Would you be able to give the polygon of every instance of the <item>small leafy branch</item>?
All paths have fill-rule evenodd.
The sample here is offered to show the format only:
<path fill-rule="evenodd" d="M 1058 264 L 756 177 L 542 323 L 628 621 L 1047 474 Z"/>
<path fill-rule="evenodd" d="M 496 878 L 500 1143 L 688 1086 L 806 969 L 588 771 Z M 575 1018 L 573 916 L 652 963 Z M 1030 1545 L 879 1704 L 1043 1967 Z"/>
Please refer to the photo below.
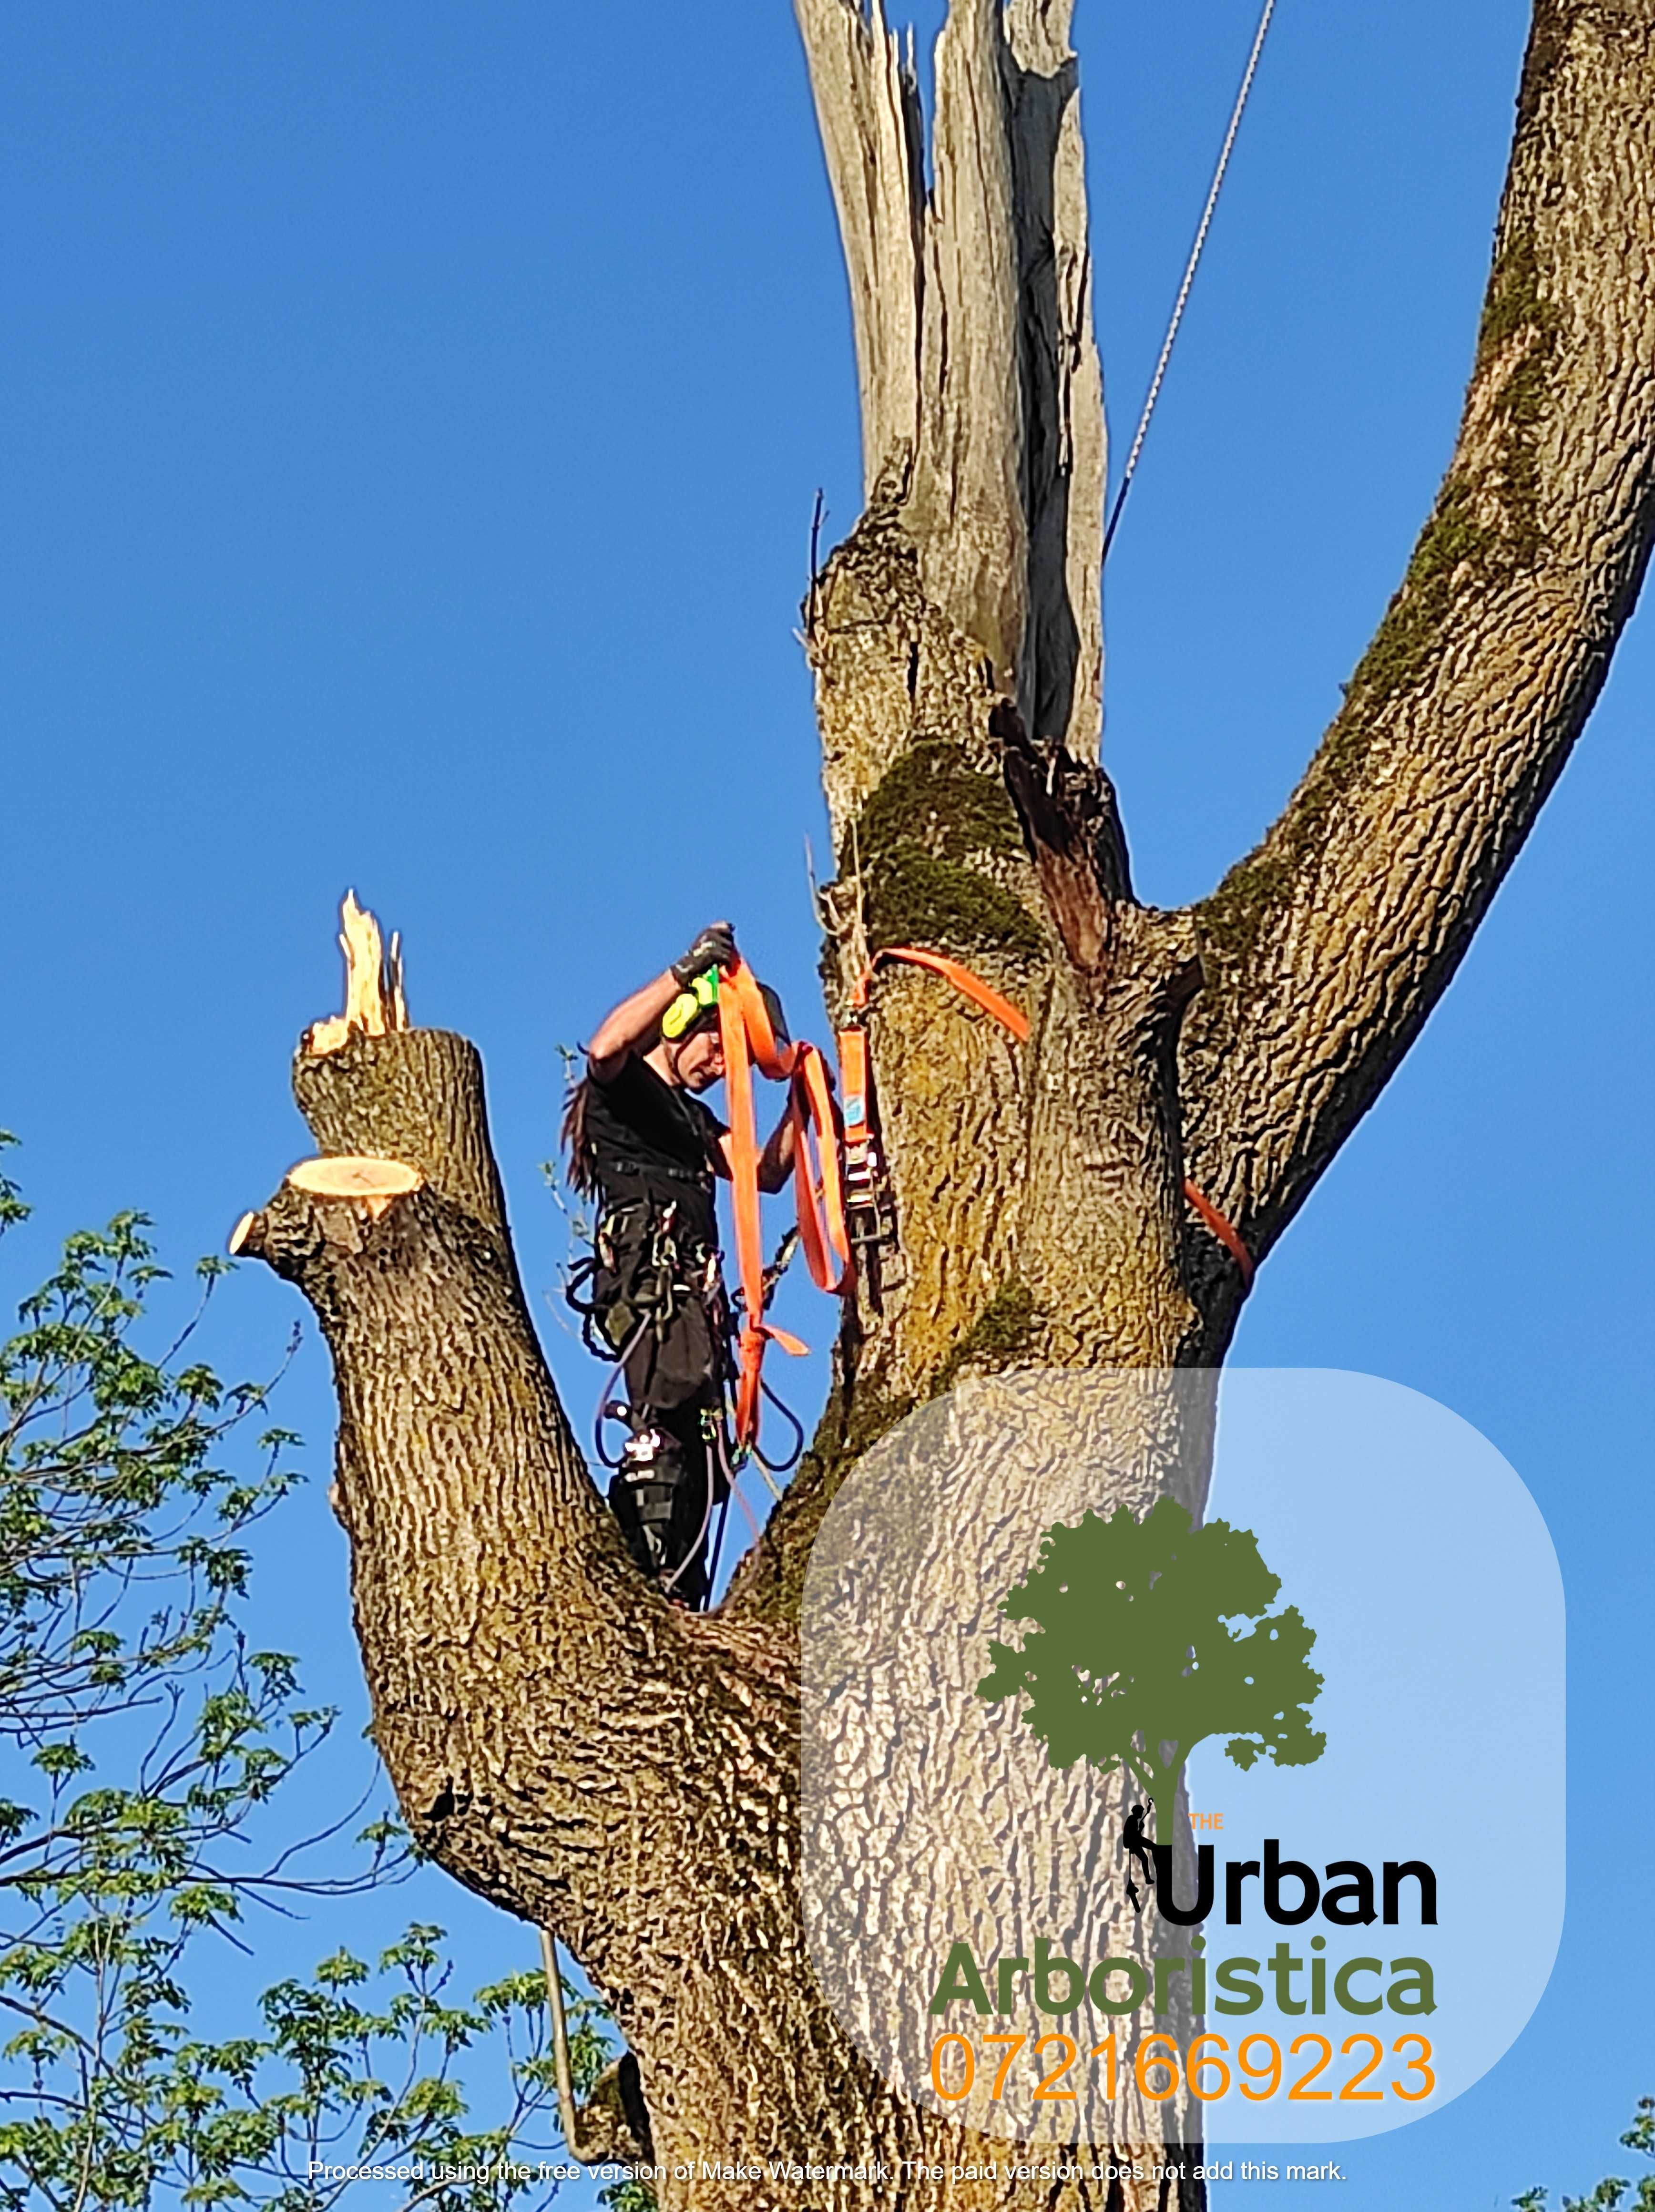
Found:
<path fill-rule="evenodd" d="M 549 2200 L 556 2185 L 534 2171 L 559 2153 L 544 1984 L 538 1972 L 520 1973 L 478 1991 L 469 2005 L 452 2001 L 438 1927 L 417 1925 L 379 1959 L 378 1972 L 343 1949 L 319 1964 L 311 1981 L 288 1980 L 264 1994 L 258 2032 L 212 2044 L 188 2036 L 179 1992 L 152 1985 L 106 2030 L 94 2081 L 85 2063 L 91 2054 L 49 2030 L 23 2039 L 38 2054 L 32 2113 L 0 2122 L 0 2168 L 27 2176 L 27 2185 L 0 2187 L 6 2205 L 143 2207 L 161 2200 L 209 2208 L 258 2203 L 277 2212 L 327 2212 L 357 2185 L 354 2169 L 386 2166 L 415 2171 L 399 2185 L 405 2211 L 489 2212 L 516 2199 Z M 456 2070 L 463 2051 L 488 2045 L 501 2047 L 510 2092 L 495 2125 L 469 2125 L 466 2090 Z M 572 2061 L 580 2093 L 587 2094 L 609 2056 L 597 2007 L 571 1992 Z M 135 1990 L 148 1961 L 130 1960 Z"/>
<path fill-rule="evenodd" d="M 362 1804 L 323 1832 L 241 1863 L 281 1784 L 330 1732 L 333 1711 L 305 1703 L 293 1657 L 251 1648 L 237 1615 L 250 1573 L 249 1533 L 299 1480 L 286 1459 L 299 1439 L 279 1427 L 258 1436 L 253 1475 L 225 1472 L 217 1455 L 267 1404 L 270 1382 L 228 1387 L 187 1352 L 223 1262 L 203 1261 L 197 1314 L 159 1358 L 140 1349 L 148 1293 L 162 1279 L 139 1214 L 70 1237 L 51 1279 L 21 1302 L 19 1330 L 0 1349 L 0 2212 L 137 2212 L 157 2203 L 324 2212 L 355 2185 L 310 2168 L 416 2164 L 426 2178 L 404 2188 L 406 2207 L 479 2212 L 555 2193 L 533 2169 L 558 2146 L 543 1977 L 524 1972 L 456 2002 L 437 1928 L 416 1924 L 371 1968 L 346 1950 L 264 1993 L 251 2031 L 212 2042 L 191 2033 L 190 1985 L 195 1947 L 211 1939 L 239 1943 L 246 1908 L 347 1898 L 412 1870 L 406 1838 L 389 1818 L 356 1826 Z M 571 1990 L 573 2073 L 585 2095 L 611 2057 L 600 2008 Z M 464 2054 L 506 2090 L 493 2125 L 472 2122 L 460 2065 Z M 0 1235 L 27 1217 L 16 1185 L 0 1176 Z M 608 2192 L 622 2212 L 648 2199 L 640 2185 Z"/>
<path fill-rule="evenodd" d="M 1561 2212 L 1618 2212 L 1633 2185 L 1628 2179 L 1605 2177 L 1587 2197 L 1562 2197 Z M 1640 2098 L 1631 2127 L 1618 2138 L 1622 2145 L 1647 2159 L 1655 2160 L 1655 2096 Z M 1628 2212 L 1655 2212 L 1655 2173 L 1646 2173 L 1638 2183 Z M 1536 2185 L 1512 2200 L 1518 2212 L 1546 2212 L 1549 2191 Z"/>

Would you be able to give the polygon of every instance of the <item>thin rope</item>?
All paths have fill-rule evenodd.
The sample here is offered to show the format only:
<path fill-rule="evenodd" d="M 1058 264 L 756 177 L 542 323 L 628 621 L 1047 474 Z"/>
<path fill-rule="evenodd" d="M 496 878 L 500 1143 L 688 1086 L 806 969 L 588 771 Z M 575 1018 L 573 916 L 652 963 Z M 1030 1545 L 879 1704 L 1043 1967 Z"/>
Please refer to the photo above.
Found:
<path fill-rule="evenodd" d="M 1265 1 L 1209 190 L 1149 392 L 1106 531 L 1101 558 L 1106 559 L 1165 377 L 1215 212 L 1276 2 Z"/>

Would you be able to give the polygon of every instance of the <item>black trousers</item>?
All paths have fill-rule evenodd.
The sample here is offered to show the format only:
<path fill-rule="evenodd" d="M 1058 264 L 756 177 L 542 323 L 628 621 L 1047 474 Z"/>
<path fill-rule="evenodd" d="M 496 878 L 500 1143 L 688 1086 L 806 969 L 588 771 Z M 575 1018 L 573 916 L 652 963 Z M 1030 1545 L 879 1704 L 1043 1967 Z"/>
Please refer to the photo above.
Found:
<path fill-rule="evenodd" d="M 729 1493 L 712 1430 L 723 1419 L 723 1334 L 700 1291 L 683 1281 L 673 1282 L 665 1311 L 652 1297 L 646 1305 L 640 1295 L 639 1250 L 621 1242 L 611 1249 L 615 1266 L 598 1272 L 593 1297 L 605 1336 L 623 1358 L 630 1429 L 636 1437 L 653 1429 L 670 1440 L 670 1450 L 658 1463 L 662 1475 L 676 1475 L 660 1558 L 654 1555 L 640 1516 L 636 1487 L 624 1467 L 613 1476 L 608 1495 L 636 1563 L 693 1608 L 705 1605 L 708 1593 L 707 1560 L 716 1516 Z M 647 1288 L 658 1295 L 663 1285 L 652 1275 Z"/>
<path fill-rule="evenodd" d="M 707 1435 L 703 1413 L 718 1419 L 721 1408 L 711 1399 L 684 1403 L 666 1411 L 633 1405 L 634 1426 L 641 1425 L 640 1416 L 652 1416 L 646 1423 L 664 1431 L 675 1447 L 676 1477 L 661 1561 L 656 1562 L 640 1516 L 637 1498 L 624 1469 L 613 1474 L 607 1496 L 635 1560 L 645 1573 L 658 1574 L 672 1595 L 695 1610 L 704 1607 L 709 1593 L 708 1561 L 717 1516 L 728 1496 L 728 1486 L 718 1462 L 716 1447 Z"/>

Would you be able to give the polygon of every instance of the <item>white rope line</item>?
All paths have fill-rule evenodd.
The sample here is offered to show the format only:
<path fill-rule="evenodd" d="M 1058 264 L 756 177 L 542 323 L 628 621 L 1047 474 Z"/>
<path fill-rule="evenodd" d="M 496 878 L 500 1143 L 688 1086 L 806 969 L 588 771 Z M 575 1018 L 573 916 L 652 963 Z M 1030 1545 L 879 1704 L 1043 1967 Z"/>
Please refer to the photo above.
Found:
<path fill-rule="evenodd" d="M 1210 227 L 1276 2 L 1265 0 L 1201 219 L 1106 532 L 1102 557 L 1106 559 L 1140 457 Z"/>

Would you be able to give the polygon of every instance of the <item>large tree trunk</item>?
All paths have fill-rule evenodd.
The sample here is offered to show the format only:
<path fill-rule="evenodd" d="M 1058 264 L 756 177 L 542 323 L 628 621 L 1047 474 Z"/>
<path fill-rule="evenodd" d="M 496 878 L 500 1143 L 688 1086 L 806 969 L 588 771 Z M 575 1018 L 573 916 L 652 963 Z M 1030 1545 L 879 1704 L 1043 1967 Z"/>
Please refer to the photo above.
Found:
<path fill-rule="evenodd" d="M 1030 1017 L 1023 1048 L 926 975 L 885 968 L 875 980 L 870 1030 L 906 1272 L 848 1301 L 831 1400 L 810 1455 L 718 1613 L 670 1609 L 632 1568 L 556 1402 L 517 1281 L 470 1047 L 372 1018 L 313 1032 L 298 1062 L 298 1091 L 322 1152 L 405 1162 L 419 1187 L 343 1196 L 289 1182 L 242 1235 L 315 1305 L 333 1352 L 341 1404 L 338 1484 L 378 1741 L 420 1843 L 462 1881 L 562 1937 L 609 2000 L 639 2062 L 655 2156 L 671 2166 L 772 2151 L 850 2162 L 967 2160 L 961 2130 L 886 2088 L 821 1999 L 807 1957 L 800 1895 L 798 1601 L 824 1507 L 868 1445 L 960 1376 L 995 1366 L 1171 1370 L 1221 1360 L 1245 1291 L 1244 1268 L 1187 1194 L 1191 1183 L 1262 1258 L 1439 998 L 1590 709 L 1648 557 L 1655 434 L 1655 0 L 1538 0 L 1489 292 L 1457 453 L 1406 577 L 1305 781 L 1265 842 L 1203 905 L 1167 915 L 1134 901 L 1111 790 L 1096 765 L 1103 446 L 1067 0 L 955 0 L 939 50 L 933 191 L 926 195 L 914 82 L 892 38 L 850 0 L 797 0 L 852 279 L 869 507 L 812 588 L 807 615 L 838 863 L 832 997 L 840 1002 L 867 950 L 912 943 L 962 957 Z M 664 2201 L 700 2206 L 1194 2204 L 1198 2185 L 668 2181 Z M 1174 1481 L 1198 1505 L 1203 1396 L 1193 1422 L 1144 1420 L 1125 1485 L 1136 1501 Z"/>

